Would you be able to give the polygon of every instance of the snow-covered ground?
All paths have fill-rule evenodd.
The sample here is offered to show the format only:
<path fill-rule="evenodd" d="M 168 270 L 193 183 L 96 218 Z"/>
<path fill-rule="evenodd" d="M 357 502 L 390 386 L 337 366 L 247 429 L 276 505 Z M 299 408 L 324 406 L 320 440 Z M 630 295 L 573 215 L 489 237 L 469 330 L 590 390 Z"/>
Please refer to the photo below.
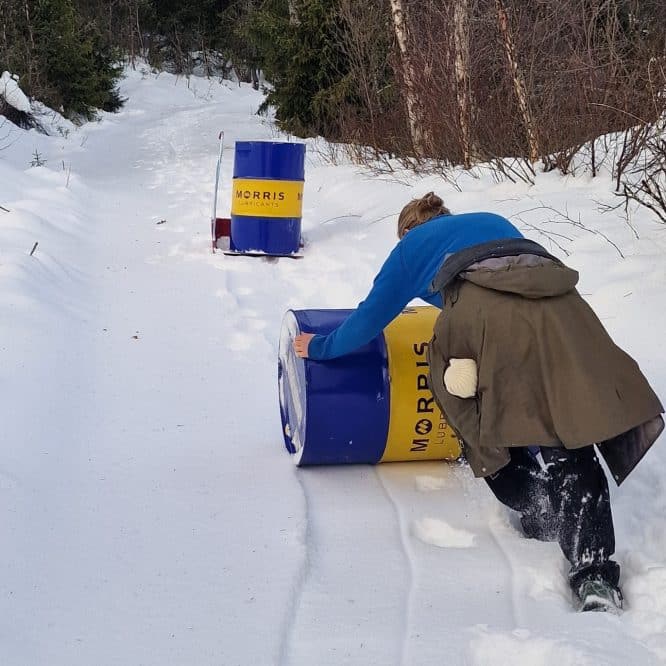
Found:
<path fill-rule="evenodd" d="M 436 176 L 377 177 L 350 164 L 329 165 L 319 155 L 325 144 L 308 142 L 304 217 L 305 259 L 274 262 L 210 254 L 209 223 L 218 131 L 227 132 L 219 212 L 229 211 L 233 140 L 279 137 L 269 120 L 254 115 L 262 96 L 249 87 L 129 72 L 121 92 L 130 99 L 122 112 L 77 129 L 63 122 L 52 138 L 16 129 L 0 158 L 0 220 L 0 365 L 2 446 L 0 450 L 0 663 L 4 666 L 178 666 L 471 665 L 560 666 L 666 664 L 666 441 L 659 442 L 623 487 L 611 489 L 627 610 L 622 616 L 574 613 L 565 579 L 566 565 L 556 545 L 524 540 L 507 513 L 467 468 L 441 462 L 296 469 L 283 446 L 277 401 L 276 363 L 280 323 L 286 309 L 352 307 L 365 295 L 386 254 L 395 243 L 395 216 L 409 199 L 435 189 L 454 211 L 491 210 L 505 215 L 581 272 L 580 288 L 618 343 L 635 357 L 659 394 L 666 397 L 666 298 L 666 228 L 644 211 L 636 211 L 630 228 L 618 213 L 599 213 L 599 203 L 614 203 L 609 177 L 540 175 L 534 187 L 459 174 L 456 187 Z M 581 221 L 585 229 L 563 219 L 548 207 Z M 36 150 L 44 164 L 31 169 Z"/>

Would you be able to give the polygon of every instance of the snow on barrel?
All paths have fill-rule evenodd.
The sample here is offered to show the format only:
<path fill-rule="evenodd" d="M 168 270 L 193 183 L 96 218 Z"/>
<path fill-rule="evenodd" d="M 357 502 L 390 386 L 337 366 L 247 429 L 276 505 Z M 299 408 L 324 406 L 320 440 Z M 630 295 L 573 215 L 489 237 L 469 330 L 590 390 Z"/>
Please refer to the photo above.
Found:
<path fill-rule="evenodd" d="M 439 310 L 432 307 L 413 307 L 405 310 L 377 337 L 351 354 L 324 362 L 298 358 L 293 349 L 293 339 L 300 333 L 329 334 L 353 311 L 349 310 L 288 310 L 283 319 L 279 349 L 278 376 L 280 408 L 285 445 L 298 466 L 305 465 L 425 460 L 457 460 L 461 454 L 459 441 L 437 406 L 428 386 L 427 348 Z"/>
<path fill-rule="evenodd" d="M 231 236 L 234 250 L 240 252 L 263 252 L 267 254 L 293 254 L 299 251 L 301 235 L 301 223 L 304 174 L 305 144 L 296 143 L 257 141 L 237 141 L 235 145 L 231 217 Z"/>

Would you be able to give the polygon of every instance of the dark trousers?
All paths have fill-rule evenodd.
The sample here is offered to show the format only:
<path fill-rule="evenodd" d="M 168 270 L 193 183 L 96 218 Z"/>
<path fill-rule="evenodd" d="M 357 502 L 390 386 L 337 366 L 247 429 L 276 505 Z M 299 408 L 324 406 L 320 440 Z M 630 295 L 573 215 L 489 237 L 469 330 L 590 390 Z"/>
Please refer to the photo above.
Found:
<path fill-rule="evenodd" d="M 544 470 L 527 448 L 511 448 L 511 461 L 495 474 L 485 479 L 499 501 L 521 514 L 521 522 L 526 536 L 543 540 L 556 540 L 570 563 L 569 582 L 574 590 L 588 577 L 601 577 L 617 587 L 620 574 L 620 566 L 610 559 L 616 547 L 607 480 L 593 446 L 575 450 L 541 447 L 541 454 L 545 464 Z"/>

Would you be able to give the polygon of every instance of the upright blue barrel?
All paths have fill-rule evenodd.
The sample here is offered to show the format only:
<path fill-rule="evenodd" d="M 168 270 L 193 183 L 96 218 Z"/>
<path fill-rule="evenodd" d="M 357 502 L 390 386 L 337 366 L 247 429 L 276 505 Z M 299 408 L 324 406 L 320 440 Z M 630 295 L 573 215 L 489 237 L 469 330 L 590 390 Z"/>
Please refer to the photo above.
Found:
<path fill-rule="evenodd" d="M 299 143 L 256 141 L 236 141 L 235 148 L 231 216 L 231 240 L 234 250 L 241 252 L 264 252 L 268 254 L 293 254 L 299 250 L 301 234 L 302 201 L 304 181 L 305 144 Z"/>
<path fill-rule="evenodd" d="M 347 318 L 352 310 L 289 310 L 283 318 L 279 347 L 278 376 L 279 398 L 285 446 L 298 466 L 351 463 L 371 463 L 413 460 L 455 460 L 462 454 L 455 434 L 436 404 L 428 386 L 428 347 L 438 310 L 431 307 L 407 308 L 378 336 L 351 354 L 324 362 L 297 358 L 293 348 L 293 340 L 300 333 L 328 334 Z"/>

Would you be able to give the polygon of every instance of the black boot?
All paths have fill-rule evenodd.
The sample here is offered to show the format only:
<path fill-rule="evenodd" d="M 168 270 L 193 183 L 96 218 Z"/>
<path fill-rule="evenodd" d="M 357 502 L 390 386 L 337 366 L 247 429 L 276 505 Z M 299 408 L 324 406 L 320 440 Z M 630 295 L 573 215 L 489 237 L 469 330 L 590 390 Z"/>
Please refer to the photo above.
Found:
<path fill-rule="evenodd" d="M 623 596 L 619 587 L 611 583 L 607 580 L 599 576 L 595 576 L 583 580 L 574 591 L 578 602 L 578 610 L 582 612 L 587 611 L 610 612 L 619 614 L 623 607 Z"/>

